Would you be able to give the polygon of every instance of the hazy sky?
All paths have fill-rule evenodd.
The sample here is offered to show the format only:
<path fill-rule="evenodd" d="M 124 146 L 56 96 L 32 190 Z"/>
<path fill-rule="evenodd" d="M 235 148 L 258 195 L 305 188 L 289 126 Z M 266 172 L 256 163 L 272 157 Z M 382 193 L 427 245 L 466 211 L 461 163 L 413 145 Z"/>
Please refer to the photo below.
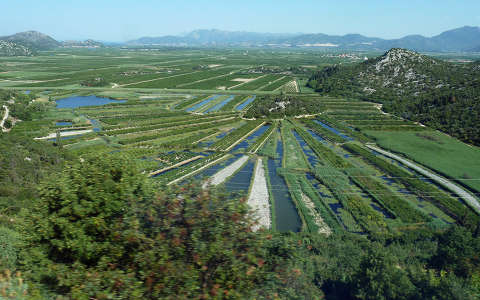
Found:
<path fill-rule="evenodd" d="M 435 35 L 447 30 L 466 25 L 480 26 L 480 0 L 335 0 L 328 1 L 322 0 L 195 0 L 58 0 L 0 0 L 0 10 L 2 14 L 0 21 L 0 36 L 28 30 L 38 30 L 60 40 L 89 38 L 112 41 L 123 41 L 145 36 L 157 36 L 183 33 L 197 29 L 213 29 L 264 32 L 295 32 L 337 34 L 360 33 L 369 36 L 388 38 L 396 38 L 410 34 Z"/>

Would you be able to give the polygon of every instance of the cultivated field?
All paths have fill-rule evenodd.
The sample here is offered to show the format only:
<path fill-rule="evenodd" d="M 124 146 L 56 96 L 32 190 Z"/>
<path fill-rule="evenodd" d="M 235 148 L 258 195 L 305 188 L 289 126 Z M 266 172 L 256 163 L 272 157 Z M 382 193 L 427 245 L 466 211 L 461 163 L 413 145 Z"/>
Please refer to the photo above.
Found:
<path fill-rule="evenodd" d="M 309 73 L 301 68 L 304 64 L 321 66 L 337 62 L 306 53 L 279 53 L 268 55 L 261 51 L 223 50 L 105 50 L 93 51 L 69 51 L 46 52 L 35 58 L 0 58 L 0 87 L 30 92 L 34 100 L 52 104 L 43 117 L 32 121 L 16 123 L 10 133 L 40 139 L 42 143 L 54 143 L 73 156 L 81 157 L 88 154 L 113 155 L 120 152 L 137 162 L 142 171 L 160 186 L 195 181 L 236 193 L 248 200 L 259 219 L 259 226 L 281 231 L 312 231 L 328 235 L 346 231 L 361 234 L 379 232 L 392 232 L 425 226 L 444 226 L 456 222 L 461 224 L 478 222 L 480 217 L 461 201 L 460 196 L 433 182 L 418 172 L 367 147 L 374 144 L 388 150 L 399 153 L 432 170 L 467 187 L 472 195 L 478 194 L 480 151 L 420 125 L 383 113 L 376 104 L 349 99 L 320 97 L 304 86 Z M 264 95 L 277 95 L 281 93 L 314 101 L 322 113 L 310 115 L 247 119 L 244 113 L 262 101 Z M 94 95 L 102 98 L 90 97 L 93 106 L 79 106 L 87 103 L 84 97 Z M 95 105 L 95 100 L 110 98 L 109 104 Z M 55 101 L 61 99 L 65 104 L 64 108 L 55 107 Z M 101 78 L 104 84 L 95 87 L 95 78 Z"/>

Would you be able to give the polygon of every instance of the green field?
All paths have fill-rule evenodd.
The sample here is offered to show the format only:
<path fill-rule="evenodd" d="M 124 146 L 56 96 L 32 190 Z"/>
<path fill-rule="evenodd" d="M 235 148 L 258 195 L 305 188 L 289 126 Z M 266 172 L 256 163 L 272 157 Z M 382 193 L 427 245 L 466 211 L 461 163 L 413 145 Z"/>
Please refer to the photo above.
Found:
<path fill-rule="evenodd" d="M 305 86 L 310 73 L 318 66 L 352 62 L 301 51 L 288 53 L 279 49 L 275 54 L 252 49 L 246 56 L 242 50 L 166 49 L 159 51 L 123 51 L 111 48 L 92 52 L 81 50 L 59 50 L 25 58 L 0 58 L 1 84 L 19 93 L 31 89 L 30 95 L 24 95 L 26 107 L 33 101 L 44 104 L 45 112 L 33 112 L 32 120 L 15 124 L 10 134 L 33 138 L 51 137 L 35 142 L 60 147 L 74 158 L 93 153 L 105 155 L 121 152 L 137 163 L 143 173 L 155 172 L 154 182 L 161 185 L 189 180 L 201 170 L 215 165 L 217 160 L 224 161 L 225 155 L 245 155 L 262 158 L 268 171 L 274 159 L 281 160 L 274 171 L 282 176 L 294 207 L 289 208 L 292 215 L 298 215 L 302 223 L 301 230 L 308 231 L 371 233 L 401 231 L 402 226 L 416 226 L 430 224 L 441 227 L 456 221 L 461 222 L 460 208 L 450 205 L 455 198 L 443 193 L 435 184 L 397 180 L 393 183 L 384 180 L 397 174 L 419 175 L 415 173 L 402 173 L 392 161 L 383 160 L 377 165 L 347 150 L 344 144 L 352 142 L 359 145 L 375 141 L 384 148 L 402 153 L 419 163 L 457 180 L 476 191 L 480 191 L 479 150 L 410 121 L 382 113 L 376 104 L 352 99 L 318 96 Z M 54 108 L 56 100 L 68 97 L 90 95 L 122 99 L 127 101 L 100 106 L 60 109 Z M 250 190 L 252 168 L 233 172 L 230 177 L 241 181 L 225 185 L 234 191 L 236 186 L 245 185 L 246 192 Z M 273 112 L 282 106 L 292 107 L 287 113 L 265 114 L 255 119 L 246 117 L 250 111 Z M 87 131 L 56 142 L 56 135 L 79 130 Z M 416 197 L 427 193 L 442 193 L 441 201 L 426 194 L 427 203 L 423 204 Z M 107 84 L 100 86 L 88 86 L 93 78 L 103 78 Z M 270 194 L 282 184 L 281 180 L 268 187 Z M 269 96 L 287 100 L 278 102 L 266 101 Z M 246 106 L 241 104 L 255 95 L 255 100 Z M 69 122 L 64 127 L 56 126 L 56 122 Z M 272 211 L 272 219 L 283 220 Z M 326 222 L 318 221 L 320 215 Z M 410 188 L 409 194 L 403 193 Z"/>
<path fill-rule="evenodd" d="M 408 131 L 398 131 L 394 132 L 388 131 L 367 131 L 366 133 L 374 137 L 379 145 L 387 149 L 400 153 L 413 160 L 460 182 L 476 191 L 480 191 L 480 149 L 476 147 L 465 144 L 445 134 L 435 131 L 424 131 L 420 133 Z"/>

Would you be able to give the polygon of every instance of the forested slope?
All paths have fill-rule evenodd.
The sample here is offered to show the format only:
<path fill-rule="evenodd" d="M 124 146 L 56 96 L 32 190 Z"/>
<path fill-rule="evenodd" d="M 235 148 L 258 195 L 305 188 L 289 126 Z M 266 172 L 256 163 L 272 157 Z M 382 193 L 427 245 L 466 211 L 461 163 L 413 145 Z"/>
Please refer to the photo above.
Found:
<path fill-rule="evenodd" d="M 480 120 L 480 63 L 455 64 L 435 59 L 410 51 L 402 49 L 392 49 L 381 56 L 353 66 L 338 66 L 327 67 L 313 75 L 307 85 L 322 94 L 338 95 L 357 98 L 382 103 L 384 111 L 393 113 L 407 119 L 420 122 L 454 136 L 468 143 L 480 145 L 480 129 L 478 125 Z"/>

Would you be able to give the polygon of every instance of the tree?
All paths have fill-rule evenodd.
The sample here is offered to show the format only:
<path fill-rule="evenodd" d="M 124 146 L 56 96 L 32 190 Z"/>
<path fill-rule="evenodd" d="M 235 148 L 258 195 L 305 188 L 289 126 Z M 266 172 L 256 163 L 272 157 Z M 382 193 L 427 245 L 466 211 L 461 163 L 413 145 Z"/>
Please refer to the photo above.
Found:
<path fill-rule="evenodd" d="M 155 194 L 145 176 L 138 173 L 134 163 L 122 155 L 100 158 L 92 156 L 67 165 L 61 175 L 45 183 L 40 190 L 40 198 L 34 210 L 25 214 L 23 232 L 27 239 L 27 246 L 21 253 L 22 268 L 31 282 L 42 283 L 55 293 L 65 295 L 75 299 L 114 299 L 203 298 L 207 297 L 248 298 L 255 286 L 261 285 L 265 261 L 262 248 L 262 235 L 251 231 L 253 223 L 245 199 L 236 199 L 216 191 L 202 190 L 199 185 L 192 185 L 185 188 L 173 187 L 163 187 Z"/>
<path fill-rule="evenodd" d="M 459 277 L 468 278 L 480 269 L 480 258 L 478 253 L 480 253 L 480 239 L 473 237 L 471 232 L 463 227 L 457 226 L 453 226 L 439 236 L 437 253 L 432 258 L 430 264 L 434 267 L 441 270 L 452 271 Z"/>
<path fill-rule="evenodd" d="M 120 291 L 131 296 L 139 289 L 130 267 L 139 241 L 134 225 L 134 203 L 142 200 L 149 195 L 145 177 L 138 174 L 135 165 L 122 156 L 102 157 L 102 159 L 92 156 L 79 161 L 66 165 L 61 175 L 47 180 L 40 189 L 40 198 L 34 209 L 25 216 L 24 234 L 27 238 L 28 247 L 22 252 L 22 262 L 25 270 L 33 281 L 44 283 L 53 290 L 62 294 L 69 294 L 78 300 L 90 295 L 99 296 L 110 293 L 114 294 Z M 124 286 L 118 282 L 130 282 Z"/>
<path fill-rule="evenodd" d="M 136 258 L 136 263 L 142 271 L 141 279 L 146 285 L 148 298 L 183 298 L 187 299 L 216 297 L 221 298 L 246 298 L 259 282 L 263 272 L 265 259 L 262 254 L 261 245 L 261 235 L 253 233 L 251 229 L 253 222 L 248 215 L 248 207 L 245 199 L 233 199 L 226 194 L 201 189 L 200 185 L 193 184 L 179 189 L 166 189 L 150 202 L 146 202 L 141 210 L 140 227 L 145 235 L 146 241 L 142 246 Z"/>
<path fill-rule="evenodd" d="M 361 263 L 359 272 L 355 275 L 355 295 L 361 299 L 408 299 L 414 293 L 415 288 L 408 277 L 407 274 L 393 257 L 393 256 L 381 248 L 381 244 L 380 247 L 373 246 Z"/>

